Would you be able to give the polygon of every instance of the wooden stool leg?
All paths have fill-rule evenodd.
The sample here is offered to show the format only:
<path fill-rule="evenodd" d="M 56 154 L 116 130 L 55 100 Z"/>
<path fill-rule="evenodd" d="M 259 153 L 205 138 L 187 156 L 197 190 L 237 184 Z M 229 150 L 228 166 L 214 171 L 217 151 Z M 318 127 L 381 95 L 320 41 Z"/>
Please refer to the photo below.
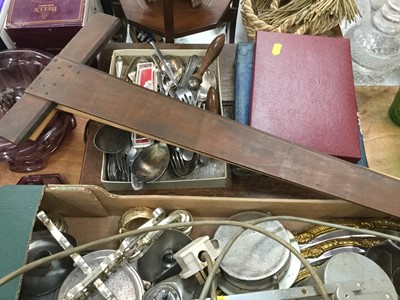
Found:
<path fill-rule="evenodd" d="M 224 20 L 230 24 L 227 25 L 227 29 L 229 36 L 229 43 L 235 43 L 236 24 L 238 11 L 239 9 L 239 0 L 233 0 L 230 7 L 229 8 L 224 17 Z"/>
<path fill-rule="evenodd" d="M 164 21 L 165 35 L 166 43 L 174 43 L 174 21 L 173 4 L 173 0 L 164 0 L 163 2 L 164 8 L 163 6 L 164 16 Z"/>

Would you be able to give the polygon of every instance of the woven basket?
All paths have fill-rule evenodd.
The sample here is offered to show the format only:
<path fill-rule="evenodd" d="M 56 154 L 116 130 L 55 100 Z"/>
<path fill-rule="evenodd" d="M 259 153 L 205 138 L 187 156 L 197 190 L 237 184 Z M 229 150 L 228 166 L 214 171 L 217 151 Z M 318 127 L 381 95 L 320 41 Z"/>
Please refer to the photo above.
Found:
<path fill-rule="evenodd" d="M 293 0 L 289 1 L 277 0 L 243 0 L 241 11 L 242 22 L 248 36 L 249 40 L 254 40 L 257 31 L 266 31 L 290 33 L 316 35 L 335 35 L 334 31 L 337 30 L 339 23 L 344 20 L 352 22 L 358 13 L 357 6 L 354 0 Z"/>

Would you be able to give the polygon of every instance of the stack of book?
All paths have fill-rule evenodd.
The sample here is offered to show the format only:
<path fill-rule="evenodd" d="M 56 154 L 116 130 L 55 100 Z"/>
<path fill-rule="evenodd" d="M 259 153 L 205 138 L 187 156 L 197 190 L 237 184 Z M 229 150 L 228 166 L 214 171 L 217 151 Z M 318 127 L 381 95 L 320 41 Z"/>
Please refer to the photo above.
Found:
<path fill-rule="evenodd" d="M 363 147 L 362 136 L 359 129 L 349 41 L 341 38 L 299 35 L 267 32 L 257 32 L 255 43 L 241 43 L 237 44 L 236 61 L 236 76 L 235 119 L 240 122 L 264 131 L 280 138 L 313 150 L 367 166 Z"/>

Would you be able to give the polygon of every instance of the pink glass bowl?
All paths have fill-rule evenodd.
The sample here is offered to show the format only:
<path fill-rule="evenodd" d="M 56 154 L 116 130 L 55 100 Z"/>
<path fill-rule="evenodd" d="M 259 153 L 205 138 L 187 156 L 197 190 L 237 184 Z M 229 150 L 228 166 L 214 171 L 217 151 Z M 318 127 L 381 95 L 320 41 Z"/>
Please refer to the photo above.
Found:
<path fill-rule="evenodd" d="M 8 161 L 10 170 L 17 172 L 30 172 L 40 170 L 46 167 L 46 158 L 57 149 L 61 146 L 65 138 L 76 126 L 76 121 L 73 115 L 65 112 L 58 112 L 52 119 L 37 139 L 34 142 L 29 140 L 18 145 L 16 145 L 0 137 L 0 162 L 4 162 Z M 32 50 L 8 50 L 0 52 L 0 120 L 23 94 L 25 90 L 36 77 L 52 59 L 52 55 L 45 53 Z"/>

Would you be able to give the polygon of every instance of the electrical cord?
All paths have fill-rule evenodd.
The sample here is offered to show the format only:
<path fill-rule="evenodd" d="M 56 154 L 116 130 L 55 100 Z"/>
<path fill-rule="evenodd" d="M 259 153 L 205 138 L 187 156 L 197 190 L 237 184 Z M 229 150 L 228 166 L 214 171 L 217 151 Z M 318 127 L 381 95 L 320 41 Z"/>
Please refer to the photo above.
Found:
<path fill-rule="evenodd" d="M 201 258 L 205 260 L 207 264 L 208 274 L 212 273 L 214 268 L 214 262 L 212 258 L 208 252 L 204 251 L 201 255 Z M 217 300 L 217 281 L 215 280 L 213 280 L 211 285 L 210 296 L 211 300 Z"/>
<path fill-rule="evenodd" d="M 175 223 L 156 226 L 143 228 L 111 236 L 60 252 L 53 255 L 32 262 L 7 275 L 0 279 L 0 286 L 19 275 L 27 272 L 36 267 L 47 264 L 54 260 L 66 257 L 73 253 L 80 252 L 102 244 L 125 238 L 129 236 L 141 234 L 159 230 L 164 230 L 172 228 L 192 226 L 227 225 L 241 227 L 246 229 L 250 229 L 265 235 L 273 239 L 287 248 L 295 254 L 303 264 L 315 281 L 322 296 L 325 300 L 329 300 L 329 297 L 321 280 L 318 276 L 315 271 L 305 258 L 294 248 L 284 240 L 272 233 L 259 227 L 248 223 L 235 221 L 223 220 L 217 220 L 213 221 L 198 221 L 182 223 Z M 214 267 L 212 272 L 207 278 L 205 286 L 203 286 L 202 295 L 205 288 L 207 294 L 209 290 L 216 274 L 216 270 Z M 257 223 L 269 220 L 272 217 L 267 217 L 251 221 Z M 226 253 L 229 249 L 225 249 Z"/>
<path fill-rule="evenodd" d="M 365 234 L 370 234 L 385 239 L 390 239 L 397 242 L 400 242 L 400 237 L 395 236 L 371 230 L 358 228 L 337 224 L 305 218 L 289 216 L 270 216 L 248 222 L 251 223 L 257 224 L 261 222 L 276 220 L 281 221 L 290 221 L 314 224 L 315 225 L 325 226 L 343 230 L 347 230 L 353 232 Z M 242 226 L 226 245 L 219 255 L 214 264 L 213 272 L 209 274 L 203 287 L 199 300 L 204 300 L 212 282 L 213 282 L 217 271 L 224 257 L 237 238 L 245 231 Z M 324 286 L 322 282 L 319 283 L 320 279 L 313 268 L 312 269 L 315 274 L 311 275 L 318 287 L 321 293 L 321 296 L 326 300 L 331 299 L 328 294 L 324 295 L 323 290 L 326 291 Z M 301 261 L 304 264 L 302 259 L 296 255 L 298 252 L 295 248 L 293 251 L 288 248 L 292 253 L 298 257 Z M 307 265 L 303 266 L 309 271 Z M 287 242 L 282 240 L 282 245 Z M 289 244 L 290 248 L 292 246 Z"/>
<path fill-rule="evenodd" d="M 261 233 L 274 240 L 279 243 L 286 248 L 298 258 L 304 266 L 310 273 L 311 277 L 313 278 L 323 299 L 325 300 L 329 300 L 331 299 L 328 294 L 322 281 L 315 271 L 306 259 L 302 256 L 300 252 L 295 249 L 292 245 L 273 233 L 264 229 L 255 226 L 257 224 L 271 220 L 272 217 L 266 217 L 254 220 L 246 223 L 253 227 L 252 229 Z M 214 264 L 213 271 L 209 273 L 198 300 L 205 300 L 207 296 L 215 277 L 221 263 L 231 247 L 239 237 L 246 229 L 243 225 L 241 229 L 240 227 L 235 234 L 228 242 L 224 247 L 218 256 Z M 253 229 L 258 228 L 258 230 Z M 313 273 L 311 276 L 311 271 Z"/>
<path fill-rule="evenodd" d="M 235 226 L 245 228 L 245 229 L 238 230 L 243 232 L 246 229 L 250 229 L 261 233 L 265 233 L 259 227 L 246 223 L 233 221 L 219 220 L 209 221 L 198 221 L 182 223 L 175 223 L 134 230 L 120 234 L 114 235 L 72 248 L 32 262 L 8 274 L 0 279 L 0 287 L 14 278 L 42 265 L 48 264 L 54 260 L 60 259 L 68 256 L 74 253 L 79 252 L 93 248 L 103 244 L 115 241 L 131 236 L 146 233 L 157 230 L 164 230 L 172 228 L 176 228 L 186 226 L 202 226 L 225 225 Z M 400 238 L 395 236 L 374 231 L 366 229 L 362 229 L 316 220 L 305 218 L 289 216 L 272 216 L 256 220 L 254 221 L 261 222 L 276 220 L 283 221 L 281 220 L 307 223 L 317 225 L 326 226 L 358 233 L 371 234 L 384 239 L 390 239 L 397 242 L 400 242 Z M 208 277 L 203 290 L 208 290 L 204 292 L 206 294 L 210 288 L 211 283 L 214 279 L 216 271 L 220 265 L 219 256 L 214 264 L 213 271 Z M 310 269 L 307 268 L 308 261 L 303 265 L 309 270 L 311 275 L 318 285 L 318 280 L 321 284 L 320 278 L 316 274 L 314 269 L 309 265 Z M 326 292 L 322 282 L 322 289 L 320 289 L 321 295 L 325 294 L 321 291 L 324 290 Z M 304 259 L 298 251 L 294 249 L 300 256 L 300 260 Z M 228 244 L 224 247 L 227 248 Z M 271 233 L 267 231 L 269 235 Z"/>

